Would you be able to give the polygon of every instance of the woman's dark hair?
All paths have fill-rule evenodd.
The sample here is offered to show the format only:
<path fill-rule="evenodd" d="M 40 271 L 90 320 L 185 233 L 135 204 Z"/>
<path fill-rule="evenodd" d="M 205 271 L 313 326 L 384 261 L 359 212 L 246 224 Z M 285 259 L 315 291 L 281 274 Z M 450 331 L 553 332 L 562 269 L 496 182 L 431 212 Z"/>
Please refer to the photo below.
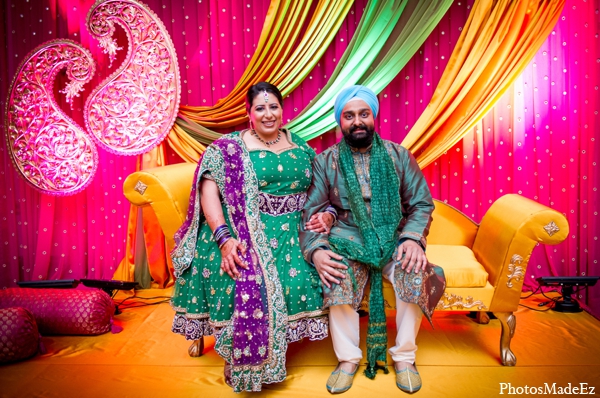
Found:
<path fill-rule="evenodd" d="M 265 82 L 259 82 L 248 89 L 246 97 L 246 109 L 249 113 L 253 101 L 256 96 L 261 94 L 265 91 L 274 95 L 275 95 L 279 102 L 282 109 L 283 107 L 283 100 L 282 95 L 278 88 L 272 84 Z"/>

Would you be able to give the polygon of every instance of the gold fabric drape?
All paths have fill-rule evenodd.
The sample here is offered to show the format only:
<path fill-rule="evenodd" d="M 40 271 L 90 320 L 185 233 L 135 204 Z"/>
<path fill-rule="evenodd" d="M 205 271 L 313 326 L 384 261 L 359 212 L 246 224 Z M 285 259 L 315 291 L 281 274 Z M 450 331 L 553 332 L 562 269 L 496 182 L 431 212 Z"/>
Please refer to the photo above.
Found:
<path fill-rule="evenodd" d="M 531 60 L 549 35 L 564 7 L 565 0 L 552 0 L 544 1 L 476 0 L 459 40 L 429 104 L 401 144 L 414 153 L 419 165 L 423 168 L 431 163 L 464 137 L 467 132 L 491 109 Z"/>

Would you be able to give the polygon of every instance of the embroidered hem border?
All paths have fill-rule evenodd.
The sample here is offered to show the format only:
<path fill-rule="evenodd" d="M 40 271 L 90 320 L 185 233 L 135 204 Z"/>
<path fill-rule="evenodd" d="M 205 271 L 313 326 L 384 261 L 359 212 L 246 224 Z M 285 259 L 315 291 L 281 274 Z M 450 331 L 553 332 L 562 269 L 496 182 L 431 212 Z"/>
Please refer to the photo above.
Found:
<path fill-rule="evenodd" d="M 289 321 L 286 332 L 286 338 L 288 342 L 296 342 L 306 338 L 312 341 L 321 340 L 328 337 L 328 328 L 329 322 L 327 314 L 322 316 L 310 318 L 304 318 L 294 321 Z M 216 326 L 210 322 L 208 318 L 200 319 L 194 318 L 190 318 L 183 314 L 176 314 L 173 320 L 172 328 L 172 332 L 184 336 L 186 340 L 197 340 L 207 336 L 214 335 L 217 339 L 223 327 Z"/>
<path fill-rule="evenodd" d="M 288 342 L 296 342 L 301 340 L 304 338 L 308 338 L 312 341 L 325 339 L 328 335 L 328 330 L 329 320 L 327 315 L 315 318 L 305 318 L 290 322 L 288 324 L 286 336 Z"/>

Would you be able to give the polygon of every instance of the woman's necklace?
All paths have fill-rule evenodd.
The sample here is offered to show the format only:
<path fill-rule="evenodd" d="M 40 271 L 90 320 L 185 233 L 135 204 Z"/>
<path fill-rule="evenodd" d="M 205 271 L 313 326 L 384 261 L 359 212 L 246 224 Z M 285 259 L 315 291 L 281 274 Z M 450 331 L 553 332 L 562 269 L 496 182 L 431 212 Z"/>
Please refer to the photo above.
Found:
<path fill-rule="evenodd" d="M 251 134 L 257 138 L 257 139 L 268 147 L 269 147 L 272 145 L 274 145 L 280 141 L 281 137 L 281 131 L 278 131 L 277 138 L 273 140 L 269 141 L 266 141 L 262 139 L 254 129 L 252 129 L 251 132 Z"/>

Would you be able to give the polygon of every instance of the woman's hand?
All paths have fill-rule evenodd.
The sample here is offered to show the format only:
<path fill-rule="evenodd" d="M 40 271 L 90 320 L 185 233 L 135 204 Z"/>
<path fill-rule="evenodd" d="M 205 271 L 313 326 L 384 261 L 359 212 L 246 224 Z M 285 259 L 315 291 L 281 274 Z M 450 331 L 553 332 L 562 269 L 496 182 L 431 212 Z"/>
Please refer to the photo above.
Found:
<path fill-rule="evenodd" d="M 238 256 L 238 252 L 245 256 L 246 249 L 244 245 L 240 242 L 233 238 L 229 238 L 223 245 L 220 249 L 222 258 L 221 265 L 221 269 L 234 279 L 238 278 L 240 274 L 236 266 L 238 266 L 247 270 L 249 266 Z"/>
<path fill-rule="evenodd" d="M 305 224 L 305 228 L 310 231 L 321 233 L 329 234 L 331 228 L 335 220 L 333 215 L 328 212 L 321 212 L 312 215 L 308 222 Z"/>

